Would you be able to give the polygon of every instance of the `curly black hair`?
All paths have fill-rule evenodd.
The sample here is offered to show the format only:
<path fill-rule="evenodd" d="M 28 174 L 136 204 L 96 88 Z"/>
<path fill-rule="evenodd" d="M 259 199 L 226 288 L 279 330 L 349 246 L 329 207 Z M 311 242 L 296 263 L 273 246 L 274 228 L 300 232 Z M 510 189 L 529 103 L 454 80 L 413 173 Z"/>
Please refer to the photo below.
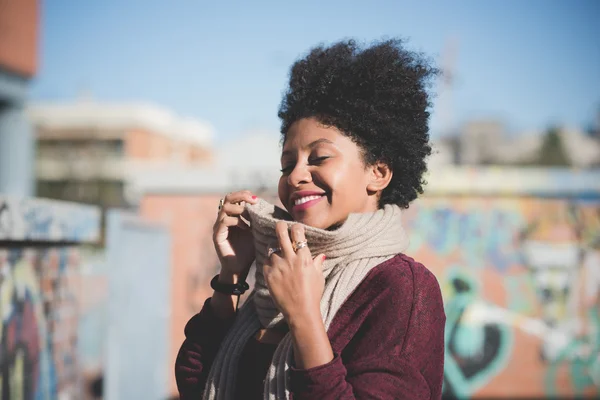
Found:
<path fill-rule="evenodd" d="M 299 119 L 312 117 L 324 125 L 335 127 L 353 140 L 362 148 L 365 163 L 369 166 L 379 161 L 387 164 L 393 172 L 392 180 L 379 199 L 379 206 L 386 204 L 396 204 L 404 208 L 423 191 L 423 175 L 427 169 L 426 159 L 431 153 L 428 130 L 430 96 L 427 90 L 439 72 L 422 54 L 405 49 L 401 39 L 392 39 L 376 43 L 363 49 L 353 40 L 342 41 L 327 47 L 322 45 L 313 49 L 303 58 L 295 62 L 291 69 L 288 89 L 285 93 L 278 114 L 282 121 L 281 131 L 283 142 L 291 125 Z"/>

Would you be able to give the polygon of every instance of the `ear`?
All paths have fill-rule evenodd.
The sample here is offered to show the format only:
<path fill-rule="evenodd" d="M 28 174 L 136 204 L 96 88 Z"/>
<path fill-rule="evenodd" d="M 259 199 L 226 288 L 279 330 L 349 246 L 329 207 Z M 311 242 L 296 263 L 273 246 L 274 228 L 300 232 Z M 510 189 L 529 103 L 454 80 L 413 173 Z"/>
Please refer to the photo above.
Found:
<path fill-rule="evenodd" d="M 379 162 L 368 167 L 369 169 L 369 181 L 367 187 L 367 191 L 374 193 L 380 192 L 386 188 L 389 184 L 391 180 L 393 175 L 392 171 L 387 164 Z"/>

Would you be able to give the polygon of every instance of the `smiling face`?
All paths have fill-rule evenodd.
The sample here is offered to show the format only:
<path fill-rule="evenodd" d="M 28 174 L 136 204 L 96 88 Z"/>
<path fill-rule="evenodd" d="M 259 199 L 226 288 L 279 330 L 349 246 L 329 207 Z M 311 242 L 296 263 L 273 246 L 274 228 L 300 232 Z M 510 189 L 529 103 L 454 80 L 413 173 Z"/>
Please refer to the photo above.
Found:
<path fill-rule="evenodd" d="M 294 220 L 310 226 L 325 229 L 337 226 L 344 222 L 350 213 L 363 213 L 378 210 L 378 194 L 389 182 L 391 174 L 387 168 L 365 165 L 360 147 L 336 128 L 324 126 L 312 118 L 305 118 L 297 121 L 291 125 L 287 133 L 281 157 L 282 173 L 279 183 L 279 198 Z"/>

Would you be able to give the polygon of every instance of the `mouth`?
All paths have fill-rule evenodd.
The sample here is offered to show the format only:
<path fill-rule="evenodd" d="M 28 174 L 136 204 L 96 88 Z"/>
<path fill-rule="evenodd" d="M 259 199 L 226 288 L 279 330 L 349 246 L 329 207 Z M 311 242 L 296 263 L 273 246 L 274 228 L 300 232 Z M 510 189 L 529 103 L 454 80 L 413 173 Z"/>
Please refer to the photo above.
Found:
<path fill-rule="evenodd" d="M 292 204 L 292 211 L 303 211 L 315 205 L 325 198 L 325 193 L 321 192 L 297 192 L 291 195 L 290 201 Z"/>

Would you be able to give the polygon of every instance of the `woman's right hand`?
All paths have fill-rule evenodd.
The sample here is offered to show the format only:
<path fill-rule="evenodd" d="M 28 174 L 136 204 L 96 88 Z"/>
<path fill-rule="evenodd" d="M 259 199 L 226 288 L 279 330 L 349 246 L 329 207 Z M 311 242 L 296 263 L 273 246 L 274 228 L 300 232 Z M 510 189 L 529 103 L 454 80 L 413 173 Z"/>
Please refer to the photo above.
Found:
<path fill-rule="evenodd" d="M 239 191 L 228 194 L 224 199 L 224 203 L 219 213 L 213 228 L 213 240 L 215 248 L 221 264 L 221 275 L 227 274 L 229 279 L 233 278 L 234 281 L 246 279 L 245 278 L 255 258 L 255 250 L 253 238 L 250 228 L 242 218 L 249 219 L 244 208 L 244 203 L 256 204 L 258 198 L 249 191 Z"/>

